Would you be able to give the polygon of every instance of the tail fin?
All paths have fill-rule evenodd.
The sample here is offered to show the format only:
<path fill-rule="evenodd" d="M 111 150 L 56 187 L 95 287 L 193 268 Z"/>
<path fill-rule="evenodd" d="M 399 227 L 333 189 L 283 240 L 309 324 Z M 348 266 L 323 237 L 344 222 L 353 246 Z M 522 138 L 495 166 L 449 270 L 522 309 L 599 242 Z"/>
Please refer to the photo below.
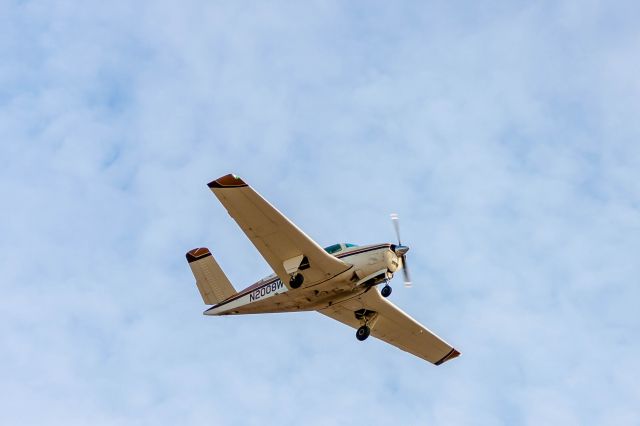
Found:
<path fill-rule="evenodd" d="M 236 294 L 237 292 L 212 255 L 208 248 L 197 248 L 188 252 L 186 255 L 187 260 L 196 280 L 196 284 L 199 290 L 205 304 L 214 305 Z"/>

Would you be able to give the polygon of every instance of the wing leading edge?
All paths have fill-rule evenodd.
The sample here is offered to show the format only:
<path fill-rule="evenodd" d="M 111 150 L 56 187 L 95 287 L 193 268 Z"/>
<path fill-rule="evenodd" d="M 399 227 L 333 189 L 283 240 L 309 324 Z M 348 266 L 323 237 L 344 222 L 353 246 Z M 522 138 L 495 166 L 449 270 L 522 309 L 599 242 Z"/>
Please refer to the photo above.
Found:
<path fill-rule="evenodd" d="M 288 283 L 291 271 L 299 267 L 304 277 L 303 287 L 307 287 L 327 280 L 348 270 L 351 266 L 329 254 L 252 188 L 237 176 L 230 174 L 209 182 L 208 186 L 261 254 L 283 283 Z"/>
<path fill-rule="evenodd" d="M 360 296 L 318 311 L 319 312 L 356 329 L 362 325 L 361 321 L 356 318 L 356 312 L 364 309 L 378 314 L 372 318 L 371 335 L 414 355 L 434 364 L 439 365 L 460 355 L 460 352 L 386 299 L 382 297 L 376 286 L 372 287 Z"/>

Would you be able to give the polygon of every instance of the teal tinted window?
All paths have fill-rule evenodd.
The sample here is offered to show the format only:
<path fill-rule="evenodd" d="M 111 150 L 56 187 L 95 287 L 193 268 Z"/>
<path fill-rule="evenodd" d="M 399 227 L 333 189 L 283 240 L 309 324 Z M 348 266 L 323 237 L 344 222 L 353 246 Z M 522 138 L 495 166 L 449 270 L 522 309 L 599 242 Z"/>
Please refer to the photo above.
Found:
<path fill-rule="evenodd" d="M 357 247 L 357 245 L 356 244 L 346 243 L 345 242 L 345 247 L 348 248 L 353 247 Z"/>
<path fill-rule="evenodd" d="M 336 253 L 337 252 L 341 250 L 341 245 L 339 244 L 334 244 L 323 249 L 326 251 L 330 254 Z"/>

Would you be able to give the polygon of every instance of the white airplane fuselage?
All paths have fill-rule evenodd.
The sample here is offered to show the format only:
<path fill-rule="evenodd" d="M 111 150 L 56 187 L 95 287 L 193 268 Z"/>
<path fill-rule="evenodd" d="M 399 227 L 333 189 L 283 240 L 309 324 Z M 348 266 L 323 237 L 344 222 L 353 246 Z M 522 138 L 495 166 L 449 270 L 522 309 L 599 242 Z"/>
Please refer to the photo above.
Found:
<path fill-rule="evenodd" d="M 288 296 L 289 286 L 274 274 L 266 277 L 241 291 L 234 296 L 212 307 L 204 312 L 205 315 L 225 315 L 274 312 L 311 311 L 321 309 L 359 295 L 372 286 L 389 280 L 393 277 L 393 273 L 401 267 L 402 259 L 391 249 L 395 246 L 388 243 L 363 246 L 344 247 L 333 256 L 352 266 L 343 273 L 326 280 L 310 284 L 301 289 L 297 289 L 295 299 Z M 300 291 L 304 292 L 304 297 L 300 297 Z"/>

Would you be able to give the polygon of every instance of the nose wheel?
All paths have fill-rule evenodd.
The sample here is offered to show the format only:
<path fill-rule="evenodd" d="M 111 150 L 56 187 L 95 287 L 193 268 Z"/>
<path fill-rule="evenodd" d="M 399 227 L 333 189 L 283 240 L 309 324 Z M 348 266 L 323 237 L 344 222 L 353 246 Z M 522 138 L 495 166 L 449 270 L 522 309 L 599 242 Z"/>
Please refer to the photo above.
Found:
<path fill-rule="evenodd" d="M 387 284 L 382 288 L 381 293 L 381 295 L 386 298 L 391 295 L 392 291 L 392 288 Z"/>
<path fill-rule="evenodd" d="M 363 341 L 367 339 L 369 337 L 370 333 L 370 328 L 366 325 L 364 325 L 359 328 L 358 329 L 356 333 L 356 337 L 359 341 Z"/>

